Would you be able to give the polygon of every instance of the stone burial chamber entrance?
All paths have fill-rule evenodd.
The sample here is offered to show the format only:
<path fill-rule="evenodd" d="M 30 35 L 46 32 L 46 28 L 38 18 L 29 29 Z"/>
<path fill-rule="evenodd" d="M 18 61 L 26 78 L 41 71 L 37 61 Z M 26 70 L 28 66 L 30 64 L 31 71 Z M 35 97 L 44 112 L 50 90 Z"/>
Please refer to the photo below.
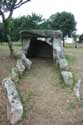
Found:
<path fill-rule="evenodd" d="M 68 65 L 68 62 L 65 56 L 64 51 L 62 40 L 62 32 L 58 30 L 23 30 L 21 31 L 20 32 L 20 37 L 23 43 L 23 46 L 19 54 L 18 53 L 18 58 L 21 59 L 17 61 L 21 62 L 19 61 L 21 60 L 25 66 L 26 68 L 30 70 L 32 63 L 33 59 L 32 61 L 30 60 L 33 56 L 35 59 L 35 57 L 52 58 L 54 63 L 55 63 L 57 67 L 59 67 L 61 74 L 62 77 L 65 83 L 65 84 L 70 85 L 74 84 L 73 83 L 73 76 Z"/>
<path fill-rule="evenodd" d="M 62 32 L 58 30 L 39 30 L 35 29 L 37 30 L 24 30 L 20 31 L 20 37 L 23 43 L 24 43 L 22 48 L 18 55 L 18 60 L 19 58 L 18 62 L 22 62 L 20 64 L 24 63 L 25 68 L 26 70 L 26 68 L 30 70 L 32 64 L 32 60 L 31 62 L 30 58 L 35 57 L 46 57 L 44 58 L 48 57 L 51 58 L 52 56 L 53 61 L 60 70 L 61 74 L 62 77 L 66 85 L 71 85 L 69 86 L 73 85 L 73 76 L 71 71 L 70 73 L 70 69 L 68 65 L 68 62 L 65 56 L 62 40 Z"/>
<path fill-rule="evenodd" d="M 26 54 L 27 58 L 37 58 L 35 57 L 40 58 L 51 58 L 52 60 L 53 54 L 53 50 L 52 46 L 50 46 L 47 42 L 42 40 L 42 37 L 41 39 L 33 38 L 32 38 L 28 49 L 27 52 L 27 56 Z"/>
<path fill-rule="evenodd" d="M 40 57 L 45 58 L 50 58 L 54 60 L 54 61 L 58 59 L 58 56 L 61 56 L 60 58 L 64 58 L 64 55 L 62 43 L 61 44 L 62 38 L 62 33 L 61 31 L 49 30 L 23 30 L 21 31 L 20 32 L 20 37 L 23 44 L 22 53 L 24 53 L 24 56 L 25 54 L 27 58 L 33 58 L 31 57 L 35 58 L 35 57 L 39 58 L 37 57 L 42 58 Z M 57 54 L 58 52 L 58 55 Z"/>

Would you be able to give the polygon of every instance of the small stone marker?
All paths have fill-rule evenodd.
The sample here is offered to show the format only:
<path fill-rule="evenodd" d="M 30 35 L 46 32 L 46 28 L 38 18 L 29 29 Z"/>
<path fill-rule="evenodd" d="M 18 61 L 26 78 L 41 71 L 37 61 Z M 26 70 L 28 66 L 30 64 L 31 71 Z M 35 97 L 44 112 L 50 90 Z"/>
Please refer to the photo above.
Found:
<path fill-rule="evenodd" d="M 73 83 L 73 76 L 71 72 L 69 71 L 62 71 L 61 74 L 66 85 L 67 85 L 71 86 Z"/>

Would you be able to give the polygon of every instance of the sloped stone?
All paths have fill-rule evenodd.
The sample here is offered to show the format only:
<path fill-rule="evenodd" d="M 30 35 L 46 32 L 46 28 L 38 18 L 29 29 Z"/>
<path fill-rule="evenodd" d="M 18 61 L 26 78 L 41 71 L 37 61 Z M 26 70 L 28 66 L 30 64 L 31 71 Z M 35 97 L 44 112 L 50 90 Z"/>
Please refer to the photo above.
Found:
<path fill-rule="evenodd" d="M 62 71 L 61 74 L 66 85 L 67 85 L 71 86 L 73 83 L 73 76 L 71 72 L 67 71 Z"/>
<path fill-rule="evenodd" d="M 2 83 L 5 93 L 7 100 L 7 117 L 10 122 L 10 123 L 14 125 L 15 124 L 20 120 L 21 120 L 23 113 L 23 107 L 21 102 L 17 91 L 14 83 L 11 79 L 12 78 L 7 78 L 3 80 Z"/>
<path fill-rule="evenodd" d="M 24 45 L 22 49 L 22 52 L 26 55 L 28 51 L 30 44 L 30 39 L 26 39 L 24 42 Z"/>
<path fill-rule="evenodd" d="M 26 69 L 30 70 L 32 65 L 32 62 L 27 58 L 26 57 L 23 53 L 21 58 L 23 63 L 23 65 L 24 65 Z"/>

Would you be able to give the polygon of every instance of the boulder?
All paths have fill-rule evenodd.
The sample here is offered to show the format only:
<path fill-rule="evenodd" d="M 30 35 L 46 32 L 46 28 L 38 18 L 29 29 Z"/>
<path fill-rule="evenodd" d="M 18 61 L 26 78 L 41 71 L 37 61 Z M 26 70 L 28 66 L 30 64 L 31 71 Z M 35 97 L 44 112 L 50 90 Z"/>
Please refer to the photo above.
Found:
<path fill-rule="evenodd" d="M 26 69 L 30 70 L 32 65 L 32 62 L 27 58 L 26 57 L 23 53 L 21 58 L 23 63 L 23 65 L 24 65 Z"/>
<path fill-rule="evenodd" d="M 21 50 L 17 52 L 16 55 L 17 59 L 21 59 L 23 54 L 24 54 Z"/>
<path fill-rule="evenodd" d="M 2 83 L 5 93 L 7 100 L 7 117 L 10 123 L 14 125 L 15 124 L 19 121 L 21 120 L 23 113 L 23 107 L 21 102 L 17 91 L 15 86 L 14 81 L 11 80 L 11 78 L 7 78 L 3 80 Z"/>
<path fill-rule="evenodd" d="M 20 81 L 19 80 L 19 76 L 17 68 L 12 68 L 11 71 L 11 79 L 16 82 Z"/>
<path fill-rule="evenodd" d="M 22 49 L 22 51 L 26 56 L 30 45 L 30 39 L 26 39 L 26 41 L 24 41 L 24 45 Z"/>
<path fill-rule="evenodd" d="M 23 73 L 25 69 L 25 65 L 24 67 L 23 63 L 21 59 L 18 59 L 17 62 L 16 67 L 18 71 L 20 77 L 21 76 L 22 76 Z"/>
<path fill-rule="evenodd" d="M 74 89 L 74 93 L 76 96 L 76 97 L 80 99 L 80 86 L 81 80 L 80 78 L 76 84 L 75 83 Z"/>
<path fill-rule="evenodd" d="M 61 71 L 61 74 L 66 85 L 67 85 L 71 86 L 73 83 L 73 76 L 71 72 L 69 71 Z"/>
<path fill-rule="evenodd" d="M 63 59 L 59 59 L 59 66 L 61 70 L 68 70 L 69 69 L 67 60 L 65 58 Z"/>
<path fill-rule="evenodd" d="M 55 39 L 54 37 L 53 44 L 53 49 L 57 50 L 56 51 L 56 55 L 60 58 L 64 58 L 65 57 L 64 52 L 64 50 L 62 44 L 61 39 L 57 38 L 59 39 Z"/>

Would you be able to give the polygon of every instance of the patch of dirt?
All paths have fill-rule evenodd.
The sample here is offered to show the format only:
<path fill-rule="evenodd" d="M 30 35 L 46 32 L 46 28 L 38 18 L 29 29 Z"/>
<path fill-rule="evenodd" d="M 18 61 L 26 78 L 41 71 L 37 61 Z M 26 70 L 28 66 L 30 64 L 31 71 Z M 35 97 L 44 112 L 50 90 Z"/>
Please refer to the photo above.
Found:
<path fill-rule="evenodd" d="M 26 73 L 23 79 L 18 85 L 19 90 L 21 95 L 24 106 L 24 117 L 22 123 L 21 121 L 21 125 L 77 125 L 82 125 L 83 122 L 82 117 L 83 113 L 83 109 L 78 107 L 78 103 L 73 93 L 70 89 L 66 88 L 63 89 L 61 86 L 61 81 L 59 72 L 56 68 L 52 61 L 48 59 L 33 59 L 32 62 L 33 62 L 32 69 Z"/>

